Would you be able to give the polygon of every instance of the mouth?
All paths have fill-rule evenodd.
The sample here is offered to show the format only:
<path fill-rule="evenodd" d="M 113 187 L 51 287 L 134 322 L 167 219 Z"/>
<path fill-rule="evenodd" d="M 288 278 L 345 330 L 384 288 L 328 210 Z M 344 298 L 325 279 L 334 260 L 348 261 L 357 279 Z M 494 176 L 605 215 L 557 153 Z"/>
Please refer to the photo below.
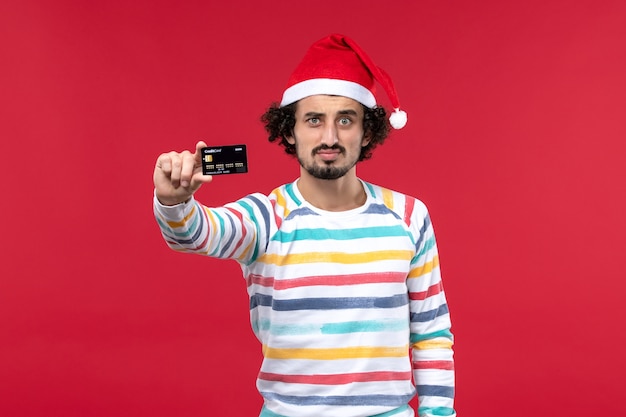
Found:
<path fill-rule="evenodd" d="M 313 154 L 318 156 L 322 159 L 326 161 L 331 161 L 335 159 L 344 152 L 341 146 L 336 146 L 330 147 L 324 146 L 314 149 Z"/>

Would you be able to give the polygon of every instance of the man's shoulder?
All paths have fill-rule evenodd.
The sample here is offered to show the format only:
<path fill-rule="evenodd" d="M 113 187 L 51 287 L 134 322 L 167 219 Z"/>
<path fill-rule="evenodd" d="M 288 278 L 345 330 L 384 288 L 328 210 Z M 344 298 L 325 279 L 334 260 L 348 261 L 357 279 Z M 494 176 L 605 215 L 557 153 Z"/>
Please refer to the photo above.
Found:
<path fill-rule="evenodd" d="M 259 191 L 253 192 L 242 197 L 233 203 L 237 203 L 248 200 L 254 200 L 273 205 L 278 200 L 279 200 L 285 196 L 291 194 L 290 188 L 291 190 L 292 184 L 288 184 L 290 183 L 278 186 L 268 193 L 267 192 Z"/>
<path fill-rule="evenodd" d="M 292 211 L 298 209 L 302 204 L 302 198 L 294 185 L 294 182 L 289 182 L 281 185 L 273 189 L 267 196 L 267 198 L 272 207 L 276 219 L 286 218 Z"/>
<path fill-rule="evenodd" d="M 424 217 L 428 215 L 428 210 L 425 204 L 415 196 L 405 193 L 383 186 L 367 182 L 362 180 L 363 183 L 369 196 L 375 200 L 375 204 L 383 205 L 410 224 L 410 218 L 414 216 L 420 217 Z"/>
<path fill-rule="evenodd" d="M 390 208 L 397 207 L 397 203 L 404 203 L 409 202 L 416 205 L 425 206 L 425 204 L 418 198 L 413 195 L 398 191 L 394 189 L 365 181 L 362 180 L 368 194 L 373 198 L 381 202 Z"/>

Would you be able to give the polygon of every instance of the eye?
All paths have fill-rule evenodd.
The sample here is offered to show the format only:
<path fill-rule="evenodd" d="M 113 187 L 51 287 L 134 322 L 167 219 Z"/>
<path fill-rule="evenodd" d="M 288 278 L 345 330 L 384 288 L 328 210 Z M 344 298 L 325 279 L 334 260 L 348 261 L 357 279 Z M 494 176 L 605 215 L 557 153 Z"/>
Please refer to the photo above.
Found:
<path fill-rule="evenodd" d="M 339 125 L 343 126 L 347 126 L 351 124 L 352 122 L 353 121 L 349 118 L 347 117 L 343 117 L 338 120 Z"/>
<path fill-rule="evenodd" d="M 320 119 L 317 117 L 312 117 L 308 119 L 307 118 L 307 123 L 309 123 L 311 125 L 318 125 L 320 123 Z"/>

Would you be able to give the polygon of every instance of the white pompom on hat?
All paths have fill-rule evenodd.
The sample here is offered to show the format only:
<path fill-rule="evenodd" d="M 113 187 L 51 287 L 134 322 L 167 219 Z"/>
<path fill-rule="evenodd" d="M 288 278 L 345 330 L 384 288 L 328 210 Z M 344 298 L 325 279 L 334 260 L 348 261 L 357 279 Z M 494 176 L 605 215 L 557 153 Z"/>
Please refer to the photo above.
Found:
<path fill-rule="evenodd" d="M 375 80 L 382 86 L 389 98 L 394 110 L 390 117 L 390 123 L 393 128 L 400 129 L 407 124 L 407 114 L 401 110 L 399 100 L 391 78 L 369 58 L 367 54 L 352 40 L 344 35 L 333 34 L 314 43 L 309 49 L 289 79 L 280 104 L 286 106 L 306 97 L 320 94 L 344 96 L 353 99 L 370 108 L 375 107 L 377 103 L 375 95 Z"/>

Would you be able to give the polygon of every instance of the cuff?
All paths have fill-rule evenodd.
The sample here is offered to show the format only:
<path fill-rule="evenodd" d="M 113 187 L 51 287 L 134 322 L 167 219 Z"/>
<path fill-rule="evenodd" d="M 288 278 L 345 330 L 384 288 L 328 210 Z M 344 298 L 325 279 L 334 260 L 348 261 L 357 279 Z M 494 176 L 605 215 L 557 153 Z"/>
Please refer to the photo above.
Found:
<path fill-rule="evenodd" d="M 155 212 L 157 213 L 167 220 L 178 221 L 183 219 L 190 213 L 193 208 L 195 204 L 195 200 L 192 196 L 188 201 L 171 206 L 163 205 L 157 198 L 155 193 L 153 199 L 153 204 Z"/>

